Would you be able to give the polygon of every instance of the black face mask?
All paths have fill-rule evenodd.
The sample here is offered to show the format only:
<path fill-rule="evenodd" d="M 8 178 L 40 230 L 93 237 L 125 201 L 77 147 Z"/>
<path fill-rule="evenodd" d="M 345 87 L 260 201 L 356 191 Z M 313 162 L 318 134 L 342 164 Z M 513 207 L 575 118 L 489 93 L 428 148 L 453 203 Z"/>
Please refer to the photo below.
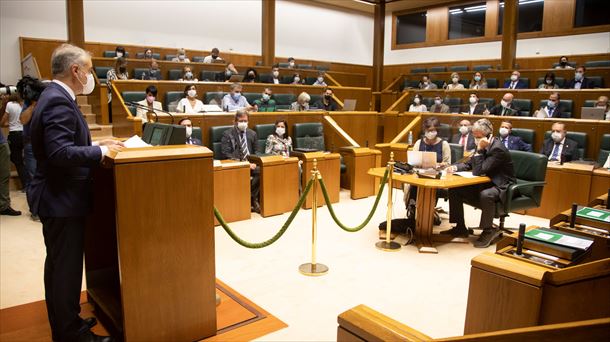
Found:
<path fill-rule="evenodd" d="M 119 71 L 122 75 L 123 74 L 126 72 L 126 67 L 122 66 L 120 68 L 119 66 Z"/>
<path fill-rule="evenodd" d="M 559 63 L 563 66 L 564 66 L 568 63 L 566 61 L 562 61 Z"/>
<path fill-rule="evenodd" d="M 254 79 L 255 77 L 256 76 L 252 73 L 250 73 L 248 74 L 249 78 Z"/>
<path fill-rule="evenodd" d="M 332 95 L 324 95 L 324 97 L 326 100 L 330 100 L 332 97 Z"/>
<path fill-rule="evenodd" d="M 216 59 L 219 57 L 217 56 L 212 55 L 212 59 Z"/>

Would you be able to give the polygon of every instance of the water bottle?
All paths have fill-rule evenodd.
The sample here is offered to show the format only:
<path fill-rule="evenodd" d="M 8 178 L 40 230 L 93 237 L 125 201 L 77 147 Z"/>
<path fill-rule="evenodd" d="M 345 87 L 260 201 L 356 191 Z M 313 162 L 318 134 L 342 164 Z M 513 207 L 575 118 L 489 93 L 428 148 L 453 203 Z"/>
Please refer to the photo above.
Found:
<path fill-rule="evenodd" d="M 409 145 L 413 145 L 413 136 L 412 131 L 409 131 L 408 136 L 408 143 Z"/>

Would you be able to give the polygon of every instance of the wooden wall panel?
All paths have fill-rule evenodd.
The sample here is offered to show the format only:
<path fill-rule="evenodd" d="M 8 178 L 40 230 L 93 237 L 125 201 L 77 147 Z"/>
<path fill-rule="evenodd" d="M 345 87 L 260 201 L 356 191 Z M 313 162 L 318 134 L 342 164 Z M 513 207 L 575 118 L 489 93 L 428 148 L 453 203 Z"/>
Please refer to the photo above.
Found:
<path fill-rule="evenodd" d="M 427 11 L 426 32 L 426 42 L 442 42 L 447 40 L 448 36 L 448 7 L 439 7 L 437 8 L 430 9 Z"/>

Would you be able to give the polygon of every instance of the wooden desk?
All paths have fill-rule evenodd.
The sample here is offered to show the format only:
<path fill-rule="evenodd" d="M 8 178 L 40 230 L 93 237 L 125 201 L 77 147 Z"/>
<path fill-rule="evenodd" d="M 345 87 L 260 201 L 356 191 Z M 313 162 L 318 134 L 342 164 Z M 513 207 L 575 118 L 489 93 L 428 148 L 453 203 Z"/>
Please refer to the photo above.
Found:
<path fill-rule="evenodd" d="M 226 222 L 231 222 L 245 220 L 251 218 L 250 187 L 250 167 L 248 162 L 240 162 L 228 161 L 214 161 L 214 205 L 220 212 Z M 214 217 L 214 225 L 219 225 L 218 221 Z"/>
<path fill-rule="evenodd" d="M 473 178 L 466 178 L 451 174 L 447 174 L 444 178 L 438 179 L 420 178 L 413 174 L 409 174 L 405 175 L 395 174 L 392 179 L 398 182 L 410 184 L 418 187 L 416 206 L 416 229 L 415 234 L 417 246 L 420 253 L 438 253 L 432 241 L 449 242 L 446 236 L 437 235 L 433 235 L 433 223 L 434 211 L 437 199 L 436 194 L 437 189 L 462 187 L 490 182 L 490 178 L 482 176 Z M 370 175 L 381 178 L 384 175 L 386 168 L 376 168 L 369 171 Z"/>
<path fill-rule="evenodd" d="M 372 168 L 380 167 L 381 152 L 377 150 L 373 150 L 366 148 L 343 147 L 339 150 L 347 167 L 347 172 L 341 176 L 341 187 L 346 188 L 351 190 L 350 198 L 355 199 L 364 198 L 369 196 L 376 195 L 379 187 L 379 181 L 376 177 L 372 178 L 368 175 L 368 170 Z"/>
<path fill-rule="evenodd" d="M 302 186 L 304 190 L 306 185 L 311 178 L 311 171 L 313 168 L 314 159 L 317 160 L 317 167 L 321 174 L 325 183 L 331 203 L 335 203 L 339 202 L 340 186 L 340 155 L 337 153 L 313 152 L 305 153 L 293 152 L 294 155 L 303 161 L 302 168 Z M 321 187 L 318 187 L 317 196 L 318 206 L 321 206 L 326 203 L 321 190 Z M 312 193 L 309 193 L 302 207 L 309 210 L 312 206 Z"/>
<path fill-rule="evenodd" d="M 589 200 L 593 200 L 599 196 L 603 194 L 607 194 L 610 187 L 610 170 L 601 168 L 599 169 L 595 169 L 593 172 L 589 197 Z"/>
<path fill-rule="evenodd" d="M 261 216 L 265 217 L 284 213 L 292 210 L 298 201 L 299 195 L 299 168 L 298 163 L 299 159 L 294 157 L 286 158 L 279 156 L 250 156 L 250 161 L 257 164 L 260 168 L 260 194 Z"/>

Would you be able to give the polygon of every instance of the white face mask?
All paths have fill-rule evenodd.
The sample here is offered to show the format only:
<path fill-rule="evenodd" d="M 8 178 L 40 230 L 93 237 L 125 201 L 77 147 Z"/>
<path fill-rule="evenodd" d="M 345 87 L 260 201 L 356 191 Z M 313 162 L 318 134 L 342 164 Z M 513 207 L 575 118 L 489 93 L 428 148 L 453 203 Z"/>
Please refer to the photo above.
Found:
<path fill-rule="evenodd" d="M 509 130 L 505 127 L 501 127 L 499 130 L 499 134 L 503 137 L 505 137 L 509 135 Z"/>
<path fill-rule="evenodd" d="M 192 89 L 187 92 L 187 93 L 189 97 L 194 97 L 192 98 L 196 97 L 197 93 L 196 90 L 192 90 Z"/>
<path fill-rule="evenodd" d="M 442 100 L 435 100 L 435 104 L 438 106 L 440 106 L 442 104 Z"/>
<path fill-rule="evenodd" d="M 420 99 L 418 98 L 414 98 L 414 103 L 417 105 L 421 104 L 420 103 Z"/>
<path fill-rule="evenodd" d="M 294 77 L 294 82 L 296 83 L 300 82 L 300 77 Z"/>
<path fill-rule="evenodd" d="M 318 79 L 317 79 L 319 83 L 323 83 L 324 82 L 324 78 L 322 77 L 318 77 Z"/>
<path fill-rule="evenodd" d="M 552 132 L 551 137 L 554 142 L 561 142 L 561 141 L 563 138 L 563 134 L 562 134 L 558 132 Z"/>
<path fill-rule="evenodd" d="M 435 139 L 437 136 L 437 131 L 429 131 L 425 133 L 425 135 L 426 139 L 430 141 Z"/>
<path fill-rule="evenodd" d="M 478 101 L 477 100 L 475 97 L 471 97 L 470 96 L 469 101 L 471 104 L 474 104 Z"/>
<path fill-rule="evenodd" d="M 91 94 L 95 87 L 95 82 L 94 77 L 92 73 L 88 73 L 87 76 L 87 80 L 85 84 L 82 83 L 78 77 L 77 78 L 80 84 L 83 86 L 82 95 L 87 95 Z"/>
<path fill-rule="evenodd" d="M 283 127 L 276 127 L 276 134 L 282 138 L 285 133 L 285 128 Z"/>
<path fill-rule="evenodd" d="M 505 108 L 509 106 L 511 104 L 505 101 L 506 100 L 501 100 L 501 106 Z"/>
<path fill-rule="evenodd" d="M 265 93 L 263 95 L 262 93 L 262 98 L 264 101 L 268 101 L 270 99 L 270 95 Z"/>
<path fill-rule="evenodd" d="M 273 75 L 276 79 L 279 75 L 279 72 L 277 71 L 273 71 Z"/>
<path fill-rule="evenodd" d="M 470 130 L 468 126 L 463 125 L 461 126 L 460 126 L 459 130 L 462 135 L 466 135 Z"/>
<path fill-rule="evenodd" d="M 189 126 L 185 127 L 186 129 L 186 137 L 189 138 L 191 137 L 192 133 L 192 127 L 187 127 Z"/>
<path fill-rule="evenodd" d="M 512 82 L 517 81 L 518 77 L 517 75 L 511 75 L 510 79 L 511 79 Z"/>
<path fill-rule="evenodd" d="M 121 52 L 116 52 L 116 57 L 118 58 L 123 57 L 123 53 Z"/>
<path fill-rule="evenodd" d="M 457 77 L 453 77 L 455 78 L 452 78 L 453 83 L 458 83 L 459 79 Z"/>
<path fill-rule="evenodd" d="M 238 129 L 243 132 L 247 130 L 248 126 L 248 122 L 238 122 L 237 125 Z"/>
<path fill-rule="evenodd" d="M 292 67 L 296 66 L 295 65 L 295 62 L 291 62 L 288 64 Z"/>

